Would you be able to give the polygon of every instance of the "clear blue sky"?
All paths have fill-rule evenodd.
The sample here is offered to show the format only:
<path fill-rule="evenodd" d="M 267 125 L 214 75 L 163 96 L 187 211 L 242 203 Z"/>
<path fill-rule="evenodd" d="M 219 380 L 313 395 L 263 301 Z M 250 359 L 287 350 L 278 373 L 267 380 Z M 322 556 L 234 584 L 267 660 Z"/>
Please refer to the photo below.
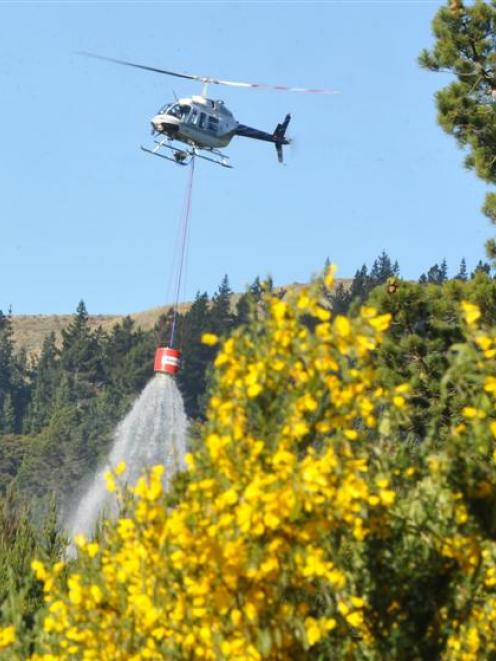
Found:
<path fill-rule="evenodd" d="M 83 297 L 91 313 L 128 313 L 167 302 L 179 215 L 183 201 L 186 171 L 140 152 L 139 144 L 149 140 L 149 118 L 169 99 L 199 92 L 196 84 L 84 58 L 74 52 L 84 50 L 172 69 L 239 80 L 340 89 L 340 96 L 316 96 L 210 87 L 211 96 L 223 99 L 239 121 L 270 132 L 289 110 L 292 116 L 289 132 L 295 142 L 287 151 L 287 166 L 279 166 L 272 145 L 237 137 L 227 150 L 235 168 L 229 171 L 203 162 L 197 163 L 186 292 L 188 299 L 198 290 L 213 293 L 226 272 L 234 290 L 241 290 L 256 276 L 272 275 L 276 284 L 305 281 L 322 266 L 327 256 L 338 264 L 340 277 L 349 277 L 385 249 L 400 265 L 403 277 L 414 278 L 445 256 L 453 276 L 463 255 L 471 269 L 484 254 L 483 243 L 492 231 L 480 211 L 486 187 L 463 167 L 463 153 L 436 124 L 433 95 L 450 77 L 425 72 L 415 63 L 419 51 L 432 43 L 430 22 L 441 2 L 396 0 L 391 2 L 188 2 L 0 3 L 0 309 L 12 305 L 15 313 L 71 313 Z"/>

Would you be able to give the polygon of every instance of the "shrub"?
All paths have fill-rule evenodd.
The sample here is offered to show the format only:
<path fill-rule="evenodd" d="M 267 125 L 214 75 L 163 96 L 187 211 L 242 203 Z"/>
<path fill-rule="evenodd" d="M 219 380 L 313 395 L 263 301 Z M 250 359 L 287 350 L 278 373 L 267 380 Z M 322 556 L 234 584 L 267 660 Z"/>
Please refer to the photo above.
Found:
<path fill-rule="evenodd" d="M 33 564 L 39 579 L 44 582 L 46 610 L 33 659 L 277 659 L 488 658 L 496 652 L 496 587 L 494 414 L 496 337 L 494 331 L 478 329 L 478 307 L 464 304 L 468 340 L 454 348 L 443 382 L 443 397 L 449 398 L 454 414 L 448 439 L 427 438 L 415 445 L 404 442 L 410 385 L 385 383 L 376 368 L 376 354 L 392 317 L 363 306 L 355 319 L 332 315 L 323 304 L 318 283 L 285 301 L 267 295 L 263 309 L 222 344 L 216 359 L 202 444 L 187 459 L 188 471 L 177 480 L 176 492 L 162 494 L 162 467 L 155 467 L 128 492 L 119 487 L 120 466 L 108 478 L 108 487 L 119 491 L 124 506 L 118 521 L 106 523 L 99 543 L 78 539 L 78 558 L 68 566 Z M 326 274 L 326 286 L 332 285 L 332 273 Z"/>

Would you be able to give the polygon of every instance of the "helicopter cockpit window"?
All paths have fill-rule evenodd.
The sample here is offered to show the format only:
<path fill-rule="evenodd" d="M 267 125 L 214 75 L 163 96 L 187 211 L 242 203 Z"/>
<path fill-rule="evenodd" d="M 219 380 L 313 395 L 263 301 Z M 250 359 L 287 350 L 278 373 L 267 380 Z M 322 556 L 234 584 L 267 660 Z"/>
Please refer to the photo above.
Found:
<path fill-rule="evenodd" d="M 188 119 L 188 122 L 191 124 L 196 124 L 198 117 L 198 110 L 195 108 L 194 107 L 191 111 L 191 113 Z"/>
<path fill-rule="evenodd" d="M 189 114 L 190 110 L 190 106 L 182 104 L 174 104 L 167 110 L 167 114 L 171 115 L 179 119 L 183 119 Z"/>

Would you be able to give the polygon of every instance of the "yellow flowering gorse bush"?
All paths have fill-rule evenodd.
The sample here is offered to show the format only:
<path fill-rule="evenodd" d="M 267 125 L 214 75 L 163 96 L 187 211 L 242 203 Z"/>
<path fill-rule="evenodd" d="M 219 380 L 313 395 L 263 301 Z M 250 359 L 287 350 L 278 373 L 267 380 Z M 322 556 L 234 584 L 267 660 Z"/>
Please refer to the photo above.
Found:
<path fill-rule="evenodd" d="M 480 373 L 481 386 L 460 399 L 459 412 L 444 446 L 429 438 L 421 450 L 402 445 L 401 423 L 408 411 L 409 385 L 388 386 L 380 381 L 374 355 L 392 319 L 364 306 L 357 317 L 330 316 L 318 283 L 286 301 L 268 294 L 259 316 L 220 345 L 200 448 L 186 457 L 188 470 L 168 497 L 162 493 L 162 466 L 156 466 L 126 494 L 120 485 L 121 464 L 108 478 L 108 487 L 120 493 L 124 504 L 119 520 L 106 523 L 99 543 L 78 538 L 78 560 L 48 568 L 36 561 L 32 567 L 45 587 L 46 611 L 32 660 L 79 659 L 202 659 L 223 660 L 364 658 L 406 658 L 415 652 L 451 659 L 477 659 L 482 649 L 495 651 L 496 549 L 472 509 L 493 499 L 495 422 L 491 420 L 496 378 L 487 374 L 495 339 L 478 331 L 476 310 L 466 309 L 471 342 L 462 369 L 454 362 L 452 382 L 466 377 L 469 364 Z M 475 434 L 490 462 L 482 472 L 475 456 L 463 467 L 460 463 L 469 434 Z M 332 286 L 332 271 L 327 273 L 325 285 Z M 213 345 L 217 339 L 209 334 L 204 340 Z"/>

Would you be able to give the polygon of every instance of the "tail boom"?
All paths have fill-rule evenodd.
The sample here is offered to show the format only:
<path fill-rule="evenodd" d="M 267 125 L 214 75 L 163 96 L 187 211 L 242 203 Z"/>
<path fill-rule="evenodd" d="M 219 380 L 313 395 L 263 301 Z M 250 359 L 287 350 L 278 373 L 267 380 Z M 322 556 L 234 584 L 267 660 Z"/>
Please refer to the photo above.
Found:
<path fill-rule="evenodd" d="M 241 124 L 238 125 L 234 133 L 236 135 L 269 142 L 274 143 L 276 150 L 279 162 L 283 163 L 283 157 L 282 146 L 291 143 L 285 136 L 285 133 L 291 118 L 290 114 L 287 114 L 283 122 L 278 124 L 272 134 Z"/>

